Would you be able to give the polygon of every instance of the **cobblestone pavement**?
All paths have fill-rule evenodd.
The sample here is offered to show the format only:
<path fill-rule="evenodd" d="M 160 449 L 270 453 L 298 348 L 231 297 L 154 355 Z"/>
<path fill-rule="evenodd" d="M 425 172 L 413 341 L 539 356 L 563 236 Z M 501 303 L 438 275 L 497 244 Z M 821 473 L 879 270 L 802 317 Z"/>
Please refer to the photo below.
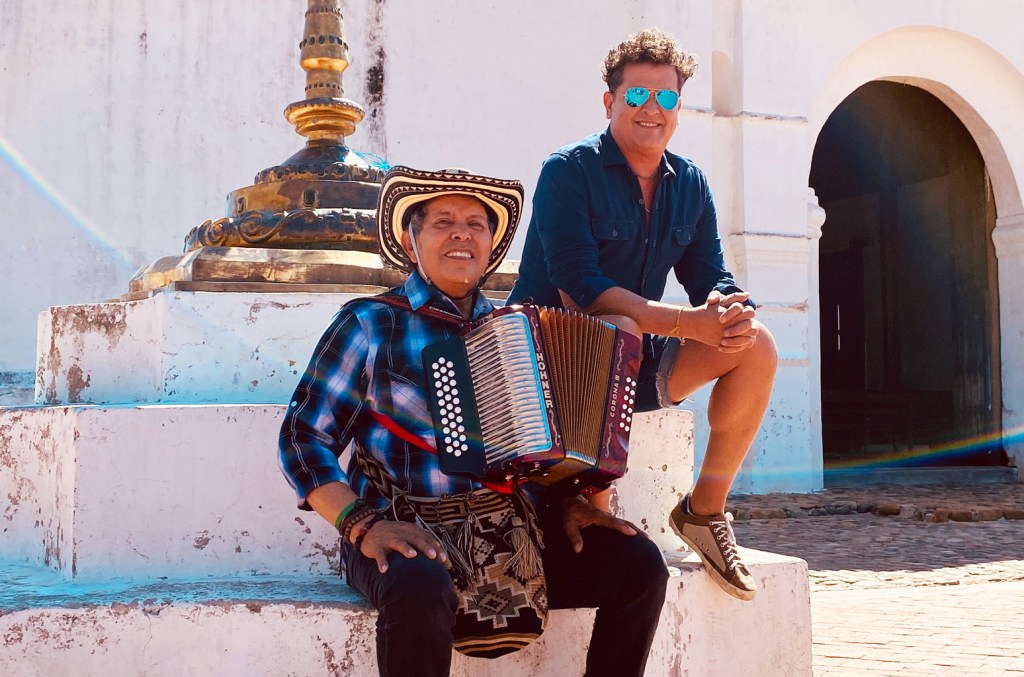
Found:
<path fill-rule="evenodd" d="M 808 495 L 784 494 L 742 497 L 730 501 L 738 543 L 745 546 L 799 557 L 807 561 L 810 571 L 815 675 L 851 677 L 866 675 L 1012 675 L 1024 677 L 1024 521 L 1018 513 L 1024 506 L 1024 483 L 976 486 L 839 489 Z"/>

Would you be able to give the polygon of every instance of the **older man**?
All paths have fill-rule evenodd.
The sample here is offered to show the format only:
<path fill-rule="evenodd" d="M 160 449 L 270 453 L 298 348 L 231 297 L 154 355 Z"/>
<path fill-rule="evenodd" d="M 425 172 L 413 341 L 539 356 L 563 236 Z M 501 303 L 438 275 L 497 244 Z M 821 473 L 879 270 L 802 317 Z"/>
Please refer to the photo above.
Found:
<path fill-rule="evenodd" d="M 555 151 L 544 163 L 538 182 L 519 277 L 509 302 L 531 297 L 536 303 L 580 309 L 646 335 L 637 410 L 674 406 L 704 384 L 715 380 L 708 410 L 711 431 L 701 471 L 693 490 L 669 516 L 673 529 L 700 555 L 709 573 L 724 590 L 742 600 L 754 599 L 757 585 L 739 557 L 725 504 L 729 489 L 766 411 L 777 361 L 773 337 L 755 318 L 754 305 L 725 268 L 712 195 L 706 177 L 692 162 L 666 150 L 678 124 L 680 90 L 697 65 L 670 37 L 654 29 L 632 35 L 608 53 L 604 66 L 604 110 L 610 122 L 607 130 Z M 692 308 L 660 302 L 671 270 L 687 291 Z"/>
<path fill-rule="evenodd" d="M 479 288 L 501 261 L 517 225 L 522 199 L 521 184 L 456 171 L 424 172 L 396 166 L 385 179 L 378 208 L 381 254 L 384 261 L 410 272 L 405 284 L 387 294 L 344 305 L 321 339 L 287 409 L 280 436 L 280 460 L 284 473 L 296 492 L 300 509 L 314 510 L 341 530 L 348 583 L 378 609 L 377 656 L 381 675 L 426 677 L 448 675 L 458 613 L 464 613 L 451 573 L 455 552 L 421 517 L 403 515 L 391 502 L 416 502 L 447 496 L 488 496 L 490 491 L 473 479 L 446 475 L 440 470 L 427 398 L 421 349 L 458 333 L 457 321 L 478 320 L 494 310 Z M 598 607 L 587 660 L 587 675 L 642 675 L 665 594 L 667 570 L 659 549 L 631 525 L 597 509 L 577 496 L 541 506 L 540 524 L 544 527 L 542 559 L 550 607 Z M 500 604 L 470 609 L 478 619 L 501 611 Z M 351 441 L 355 450 L 344 469 L 338 459 Z M 509 627 L 518 620 L 509 614 Z"/>

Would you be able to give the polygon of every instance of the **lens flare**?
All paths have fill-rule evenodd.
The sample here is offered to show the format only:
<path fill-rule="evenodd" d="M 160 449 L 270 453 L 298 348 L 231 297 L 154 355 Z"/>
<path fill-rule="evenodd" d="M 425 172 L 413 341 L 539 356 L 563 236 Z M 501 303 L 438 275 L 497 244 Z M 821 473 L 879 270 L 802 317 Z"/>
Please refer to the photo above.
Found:
<path fill-rule="evenodd" d="M 827 464 L 830 470 L 849 469 L 866 469 L 897 466 L 913 466 L 934 465 L 938 462 L 948 462 L 966 454 L 989 451 L 994 451 L 1011 444 L 1024 442 L 1024 424 L 990 433 L 964 438 L 926 447 L 877 456 L 869 459 L 860 459 L 847 461 L 831 462 Z"/>
<path fill-rule="evenodd" d="M 0 160 L 5 162 L 36 192 L 55 208 L 80 231 L 88 236 L 100 249 L 104 250 L 117 265 L 129 272 L 134 272 L 136 267 L 117 244 L 85 216 L 33 167 L 23 155 L 17 151 L 9 141 L 0 136 Z"/>

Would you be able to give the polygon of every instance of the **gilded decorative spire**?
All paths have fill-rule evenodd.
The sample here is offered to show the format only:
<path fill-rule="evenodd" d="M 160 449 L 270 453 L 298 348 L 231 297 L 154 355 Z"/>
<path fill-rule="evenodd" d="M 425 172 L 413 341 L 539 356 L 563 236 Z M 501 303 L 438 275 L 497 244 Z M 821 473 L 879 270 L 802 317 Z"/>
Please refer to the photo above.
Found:
<path fill-rule="evenodd" d="M 351 135 L 364 116 L 364 110 L 360 105 L 343 97 L 342 74 L 349 66 L 347 45 L 343 37 L 343 17 L 337 0 L 310 0 L 305 17 L 304 37 L 300 44 L 300 65 L 306 72 L 305 100 L 289 105 L 285 111 L 286 119 L 295 126 L 297 133 L 311 140 L 343 144 L 345 137 Z"/>
<path fill-rule="evenodd" d="M 349 64 L 339 0 L 309 0 L 300 50 L 300 64 L 306 74 L 305 99 L 287 106 L 284 116 L 307 141 L 306 146 L 283 163 L 257 173 L 253 185 L 229 193 L 225 217 L 206 221 L 185 237 L 185 253 L 204 247 L 241 247 L 350 250 L 376 252 L 375 207 L 383 172 L 369 165 L 345 145 L 345 137 L 351 135 L 365 114 L 361 105 L 344 97 L 342 76 Z"/>

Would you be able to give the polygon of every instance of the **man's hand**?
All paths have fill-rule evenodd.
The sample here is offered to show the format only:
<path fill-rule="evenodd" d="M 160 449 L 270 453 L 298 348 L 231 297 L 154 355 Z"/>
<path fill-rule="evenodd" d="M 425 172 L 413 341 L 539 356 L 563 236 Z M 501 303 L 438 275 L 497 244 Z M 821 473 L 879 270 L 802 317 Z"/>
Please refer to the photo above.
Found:
<path fill-rule="evenodd" d="M 599 526 L 614 529 L 628 536 L 635 536 L 641 531 L 629 522 L 614 517 L 609 513 L 595 507 L 580 497 L 575 497 L 564 502 L 562 517 L 562 525 L 575 552 L 581 552 L 584 544 L 581 534 L 581 529 L 588 526 Z"/>
<path fill-rule="evenodd" d="M 694 337 L 700 341 L 716 347 L 720 352 L 729 353 L 740 352 L 753 344 L 758 332 L 757 328 L 753 323 L 755 316 L 754 309 L 743 304 L 749 297 L 749 292 L 736 292 L 725 295 L 713 289 L 708 296 L 706 304 L 700 308 L 709 311 L 717 311 L 720 333 L 716 338 L 714 331 L 706 320 L 704 324 L 708 329 L 704 338 Z M 717 343 L 712 340 L 717 339 Z"/>
<path fill-rule="evenodd" d="M 743 291 L 736 292 L 724 295 L 717 290 L 712 290 L 709 294 L 706 300 L 707 305 L 721 305 L 724 309 L 735 304 L 742 304 L 749 299 L 751 293 Z"/>
<path fill-rule="evenodd" d="M 385 573 L 388 569 L 387 556 L 390 551 L 397 552 L 410 559 L 415 558 L 419 552 L 431 559 L 437 559 L 447 567 L 449 559 L 442 546 L 434 536 L 420 527 L 408 522 L 385 520 L 380 520 L 365 535 L 359 551 L 367 557 L 375 560 L 381 573 Z"/>

